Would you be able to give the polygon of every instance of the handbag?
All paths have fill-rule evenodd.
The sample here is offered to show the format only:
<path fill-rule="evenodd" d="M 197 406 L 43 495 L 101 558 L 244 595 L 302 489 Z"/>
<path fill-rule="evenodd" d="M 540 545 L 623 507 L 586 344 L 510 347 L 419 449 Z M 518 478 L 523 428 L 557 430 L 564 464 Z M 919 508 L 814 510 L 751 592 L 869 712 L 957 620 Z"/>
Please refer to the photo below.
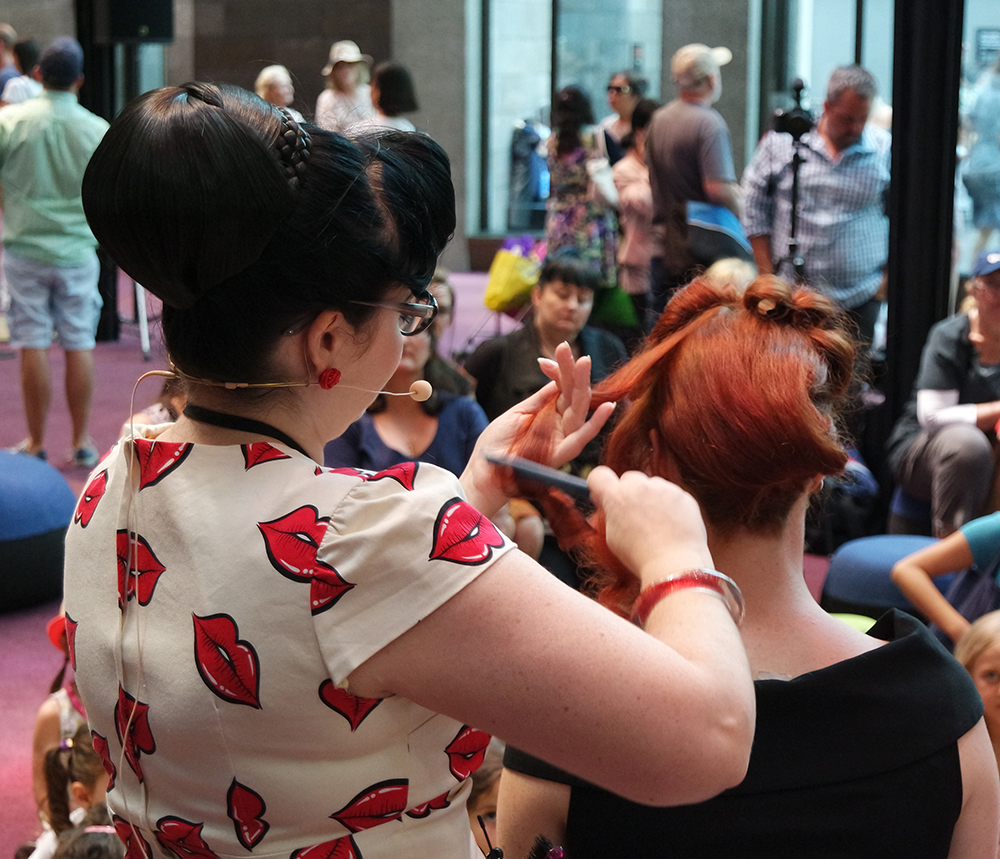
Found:
<path fill-rule="evenodd" d="M 605 133 L 602 129 L 596 128 L 594 136 L 593 147 L 586 162 L 586 167 L 588 178 L 587 200 L 591 202 L 608 208 L 617 209 L 619 205 L 619 199 L 617 189 L 614 183 L 612 168 L 608 155 Z"/>
<path fill-rule="evenodd" d="M 528 302 L 533 287 L 537 284 L 540 265 L 537 259 L 523 256 L 519 248 L 507 249 L 503 248 L 498 250 L 490 266 L 484 302 L 488 309 L 499 312 L 505 312 L 519 308 Z"/>
<path fill-rule="evenodd" d="M 617 209 L 619 204 L 618 192 L 614 183 L 612 168 L 608 158 L 603 156 L 595 156 L 587 160 L 586 165 L 589 180 L 588 184 L 587 199 L 591 202 L 613 209 Z"/>

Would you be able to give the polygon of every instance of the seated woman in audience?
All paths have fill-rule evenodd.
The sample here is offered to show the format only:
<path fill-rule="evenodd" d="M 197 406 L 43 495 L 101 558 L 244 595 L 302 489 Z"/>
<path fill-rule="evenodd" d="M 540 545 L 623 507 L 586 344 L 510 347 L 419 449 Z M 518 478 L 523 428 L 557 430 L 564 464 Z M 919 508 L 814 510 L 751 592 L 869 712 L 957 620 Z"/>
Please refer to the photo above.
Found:
<path fill-rule="evenodd" d="M 462 377 L 449 374 L 446 362 L 437 354 L 437 339 L 433 327 L 405 339 L 399 365 L 384 387 L 390 394 L 380 393 L 362 417 L 349 426 L 345 432 L 324 447 L 324 464 L 333 467 L 352 467 L 375 471 L 382 471 L 402 462 L 415 461 L 434 463 L 459 476 L 465 469 L 479 436 L 488 422 L 481 406 L 470 397 L 471 385 Z M 425 379 L 433 386 L 430 398 L 418 402 L 409 395 L 412 383 Z"/>
<path fill-rule="evenodd" d="M 80 689 L 92 731 L 104 740 L 115 782 L 107 797 L 131 856 L 401 857 L 471 857 L 475 850 L 464 802 L 492 732 L 640 802 L 696 801 L 738 782 L 745 771 L 754 727 L 752 686 L 737 627 L 719 595 L 688 590 L 661 599 L 646 634 L 565 587 L 502 538 L 488 518 L 509 496 L 484 453 L 505 450 L 544 396 L 518 406 L 487 428 L 461 480 L 433 464 L 377 476 L 322 469 L 323 445 L 357 420 L 397 369 L 404 339 L 432 325 L 435 305 L 425 288 L 455 225 L 454 194 L 446 153 L 428 136 L 384 131 L 348 138 L 306 125 L 234 86 L 193 83 L 142 94 L 115 119 L 87 168 L 82 193 L 90 227 L 118 264 L 164 302 L 163 335 L 174 366 L 189 385 L 188 403 L 176 423 L 141 428 L 114 448 L 94 476 L 67 537 L 65 601 Z M 712 562 L 694 499 L 666 481 L 598 469 L 589 479 L 592 496 L 607 513 L 611 545 L 645 581 Z M 589 367 L 564 345 L 545 366 L 559 391 L 555 466 L 575 456 L 613 411 L 604 405 L 587 421 Z"/>
<path fill-rule="evenodd" d="M 508 752 L 498 810 L 498 840 L 507 857 L 524 857 L 540 834 L 566 847 L 566 857 L 811 857 L 830 856 L 929 857 L 994 855 L 1000 832 L 1000 790 L 978 694 L 967 676 L 918 621 L 900 613 L 888 614 L 865 636 L 825 613 L 808 592 L 802 569 L 805 511 L 825 475 L 839 473 L 848 459 L 836 427 L 852 373 L 855 349 L 829 299 L 770 277 L 760 277 L 744 293 L 699 278 L 673 298 L 639 354 L 595 391 L 593 402 L 629 402 L 606 443 L 603 462 L 620 474 L 633 469 L 667 477 L 690 491 L 700 503 L 716 565 L 739 583 L 747 600 L 742 632 L 756 681 L 758 719 L 749 770 L 743 783 L 704 803 L 650 809 Z M 599 517 L 592 532 L 571 508 L 565 512 L 599 566 L 593 582 L 605 607 L 648 626 L 648 600 L 656 594 L 613 560 L 602 543 Z M 519 449 L 533 458 L 543 457 L 548 442 L 544 409 Z"/>
<path fill-rule="evenodd" d="M 958 641 L 955 648 L 955 657 L 969 672 L 982 698 L 984 706 L 984 718 L 992 743 L 995 757 L 1000 769 L 1000 611 L 992 611 L 975 620 Z"/>
<path fill-rule="evenodd" d="M 79 727 L 72 738 L 49 750 L 45 757 L 44 767 L 47 791 L 48 827 L 38 840 L 30 859 L 50 859 L 57 848 L 57 838 L 82 822 L 91 806 L 104 802 L 109 784 L 109 777 L 101 757 L 95 749 L 89 727 L 85 724 Z"/>
<path fill-rule="evenodd" d="M 974 564 L 981 574 L 993 568 L 1000 552 L 1000 511 L 968 522 L 950 535 L 903 558 L 892 567 L 892 579 L 909 601 L 953 643 L 959 641 L 976 617 L 967 617 L 944 596 L 933 583 L 933 579 L 949 573 L 960 573 Z M 996 605 L 983 605 L 977 612 L 1000 607 Z"/>

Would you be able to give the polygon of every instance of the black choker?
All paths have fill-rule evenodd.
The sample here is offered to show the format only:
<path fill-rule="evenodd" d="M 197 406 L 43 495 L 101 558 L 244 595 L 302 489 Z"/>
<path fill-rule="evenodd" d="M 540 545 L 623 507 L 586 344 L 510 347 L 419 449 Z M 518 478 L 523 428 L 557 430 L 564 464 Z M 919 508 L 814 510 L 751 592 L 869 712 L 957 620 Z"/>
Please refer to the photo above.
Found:
<path fill-rule="evenodd" d="M 183 410 L 183 414 L 192 420 L 226 429 L 248 432 L 270 437 L 303 454 L 309 456 L 301 445 L 281 430 L 269 424 L 254 419 L 213 410 L 188 403 Z"/>

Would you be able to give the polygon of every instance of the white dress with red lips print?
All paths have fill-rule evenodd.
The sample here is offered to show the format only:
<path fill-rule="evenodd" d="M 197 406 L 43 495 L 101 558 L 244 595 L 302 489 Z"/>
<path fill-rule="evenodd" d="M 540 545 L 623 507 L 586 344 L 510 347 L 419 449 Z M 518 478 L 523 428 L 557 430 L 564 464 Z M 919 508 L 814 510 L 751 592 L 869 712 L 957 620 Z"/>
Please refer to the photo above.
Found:
<path fill-rule="evenodd" d="M 127 487 L 129 442 L 121 442 L 93 474 L 79 502 L 67 540 L 65 601 L 71 654 L 95 743 L 112 778 L 107 800 L 130 859 L 152 856 L 204 859 L 230 856 L 293 859 L 362 859 L 476 856 L 465 809 L 469 776 L 481 763 L 489 736 L 399 697 L 364 700 L 341 688 L 350 672 L 473 580 L 512 545 L 465 500 L 455 476 L 427 464 L 407 463 L 379 473 L 325 469 L 282 445 L 215 446 L 154 442 L 157 427 L 137 427 L 130 521 Z"/>

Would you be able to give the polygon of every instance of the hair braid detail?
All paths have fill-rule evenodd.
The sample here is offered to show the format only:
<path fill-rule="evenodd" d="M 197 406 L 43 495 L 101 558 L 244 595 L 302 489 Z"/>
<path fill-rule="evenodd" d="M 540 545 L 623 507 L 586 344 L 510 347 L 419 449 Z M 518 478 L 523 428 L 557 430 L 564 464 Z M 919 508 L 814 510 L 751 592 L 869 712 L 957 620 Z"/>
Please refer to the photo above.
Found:
<path fill-rule="evenodd" d="M 275 143 L 277 149 L 289 183 L 291 187 L 297 190 L 301 187 L 310 157 L 310 135 L 292 116 L 286 108 L 280 108 L 278 112 L 281 120 L 282 129 Z"/>

